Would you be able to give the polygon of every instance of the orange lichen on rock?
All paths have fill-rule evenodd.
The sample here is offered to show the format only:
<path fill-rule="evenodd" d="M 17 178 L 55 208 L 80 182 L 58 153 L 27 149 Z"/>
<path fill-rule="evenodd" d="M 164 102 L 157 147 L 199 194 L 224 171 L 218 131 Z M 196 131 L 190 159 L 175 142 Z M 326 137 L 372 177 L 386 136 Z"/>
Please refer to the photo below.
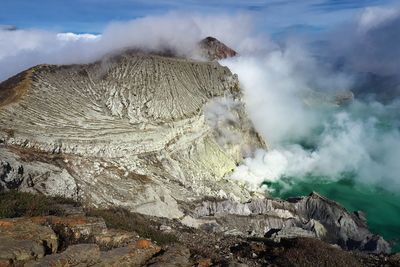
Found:
<path fill-rule="evenodd" d="M 61 224 L 73 227 L 90 223 L 86 218 L 82 217 L 48 217 L 48 221 L 52 224 Z"/>
<path fill-rule="evenodd" d="M 5 228 L 11 227 L 15 225 L 15 222 L 10 220 L 5 219 L 1 219 L 3 220 L 0 220 L 0 227 Z"/>
<path fill-rule="evenodd" d="M 147 249 L 151 246 L 151 242 L 150 241 L 145 239 L 140 239 L 142 240 L 138 240 L 136 243 L 136 247 L 140 249 Z"/>
<path fill-rule="evenodd" d="M 72 227 L 86 224 L 90 223 L 88 219 L 84 217 L 67 217 L 47 216 L 37 216 L 31 218 L 31 221 L 38 224 L 42 224 L 47 223 L 53 225 L 57 225 L 59 224 L 68 226 Z"/>
<path fill-rule="evenodd" d="M 198 265 L 196 266 L 201 267 L 208 267 L 212 265 L 212 263 L 211 259 L 207 258 L 201 258 L 203 259 L 199 259 L 197 262 Z"/>
<path fill-rule="evenodd" d="M 44 224 L 47 220 L 47 216 L 34 216 L 36 217 L 31 217 L 30 219 L 33 223 L 40 224 Z"/>

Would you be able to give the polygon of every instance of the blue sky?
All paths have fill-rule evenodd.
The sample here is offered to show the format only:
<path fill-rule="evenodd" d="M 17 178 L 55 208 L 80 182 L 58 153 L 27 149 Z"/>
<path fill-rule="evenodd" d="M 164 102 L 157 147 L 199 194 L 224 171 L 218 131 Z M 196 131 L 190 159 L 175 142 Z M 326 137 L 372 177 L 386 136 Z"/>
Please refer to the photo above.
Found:
<path fill-rule="evenodd" d="M 0 25 L 13 25 L 19 28 L 38 28 L 62 32 L 81 32 L 100 33 L 109 22 L 116 21 L 124 21 L 148 15 L 156 15 L 177 10 L 200 13 L 233 13 L 246 12 L 259 17 L 260 28 L 272 32 L 280 32 L 286 29 L 293 30 L 314 30 L 323 29 L 341 22 L 352 16 L 356 15 L 362 8 L 369 6 L 394 4 L 397 0 L 260 0 L 188 0 L 184 1 L 160 0 L 1 0 L 0 11 Z"/>

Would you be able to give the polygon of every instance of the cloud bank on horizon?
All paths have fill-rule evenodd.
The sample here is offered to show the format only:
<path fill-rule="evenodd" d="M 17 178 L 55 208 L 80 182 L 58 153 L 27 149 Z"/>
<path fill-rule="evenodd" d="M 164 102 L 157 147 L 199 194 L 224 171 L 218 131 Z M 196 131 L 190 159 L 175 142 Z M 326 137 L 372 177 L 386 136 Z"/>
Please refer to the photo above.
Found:
<path fill-rule="evenodd" d="M 288 28 L 312 30 L 331 27 L 348 19 L 363 8 L 370 6 L 390 6 L 396 4 L 396 0 L 360 0 L 348 1 L 326 0 L 304 0 L 300 1 L 276 0 L 189 0 L 185 1 L 167 0 L 83 0 L 57 1 L 49 0 L 25 1 L 3 0 L 2 5 L 2 13 L 0 17 L 0 25 L 13 25 L 19 28 L 37 28 L 60 32 L 95 33 L 101 33 L 110 22 L 125 21 L 141 17 L 159 15 L 172 11 L 180 11 L 184 13 L 221 14 L 234 14 L 246 12 L 258 18 L 259 30 L 263 31 L 267 30 L 271 33 L 283 31 Z"/>
<path fill-rule="evenodd" d="M 63 33 L 39 29 L 21 29 L 10 27 L 0 27 L 0 81 L 31 66 L 44 63 L 51 64 L 87 63 L 98 59 L 105 54 L 129 47 L 147 48 L 153 50 L 168 48 L 175 50 L 184 55 L 191 54 L 194 46 L 202 38 L 211 35 L 216 37 L 242 53 L 257 53 L 261 50 L 267 50 L 277 46 L 265 32 L 260 32 L 259 23 L 260 15 L 244 12 L 231 15 L 221 14 L 204 15 L 200 13 L 172 12 L 160 15 L 143 17 L 127 21 L 109 23 L 101 34 L 92 34 L 88 33 L 78 34 L 70 32 Z M 346 58 L 348 65 L 360 70 L 393 74 L 400 65 L 393 53 L 399 53 L 396 47 L 399 39 L 400 8 L 379 6 L 363 8 L 361 12 L 353 14 L 353 19 L 348 21 L 345 27 L 336 27 L 337 32 L 331 33 L 326 37 L 326 32 L 322 35 L 328 39 L 332 47 L 330 53 L 337 57 Z M 330 9 L 334 6 L 341 6 L 340 10 L 353 10 L 362 7 L 365 3 L 354 4 L 350 5 L 339 2 L 312 0 L 302 4 L 302 8 Z M 284 1 L 278 0 L 267 3 L 269 7 L 292 9 L 297 4 L 285 5 Z M 266 1 L 252 1 L 253 7 L 266 8 Z M 172 6 L 176 5 L 175 1 L 154 1 L 166 4 Z M 237 1 L 235 5 L 241 7 L 246 4 L 242 1 Z M 198 1 L 189 1 L 194 6 Z"/>
<path fill-rule="evenodd" d="M 3 80 L 25 69 L 38 64 L 66 64 L 89 63 L 99 59 L 105 55 L 129 48 L 136 48 L 149 51 L 163 51 L 167 49 L 175 51 L 178 55 L 193 56 L 199 41 L 208 36 L 215 36 L 229 45 L 241 51 L 256 51 L 267 46 L 270 42 L 268 37 L 259 35 L 254 32 L 254 22 L 248 14 L 239 14 L 234 16 L 222 15 L 206 15 L 171 12 L 158 16 L 149 16 L 129 21 L 110 23 L 101 35 L 88 34 L 60 33 L 35 29 L 0 29 L 0 80 Z"/>

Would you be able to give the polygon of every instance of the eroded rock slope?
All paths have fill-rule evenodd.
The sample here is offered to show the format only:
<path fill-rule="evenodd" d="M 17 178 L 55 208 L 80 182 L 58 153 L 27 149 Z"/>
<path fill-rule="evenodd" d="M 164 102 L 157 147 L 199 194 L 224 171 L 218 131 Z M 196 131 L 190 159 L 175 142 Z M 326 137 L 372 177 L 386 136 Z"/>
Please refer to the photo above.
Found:
<path fill-rule="evenodd" d="M 249 191 L 223 177 L 232 171 L 245 154 L 264 144 L 255 132 L 245 113 L 237 78 L 229 69 L 214 62 L 203 62 L 132 52 L 128 51 L 92 64 L 63 66 L 45 65 L 36 66 L 0 84 L 0 185 L 2 190 L 15 189 L 52 195 L 60 195 L 77 199 L 94 206 L 124 206 L 130 210 L 158 216 L 179 217 L 183 215 L 178 202 L 198 199 L 205 196 L 219 196 L 244 200 L 250 197 Z"/>

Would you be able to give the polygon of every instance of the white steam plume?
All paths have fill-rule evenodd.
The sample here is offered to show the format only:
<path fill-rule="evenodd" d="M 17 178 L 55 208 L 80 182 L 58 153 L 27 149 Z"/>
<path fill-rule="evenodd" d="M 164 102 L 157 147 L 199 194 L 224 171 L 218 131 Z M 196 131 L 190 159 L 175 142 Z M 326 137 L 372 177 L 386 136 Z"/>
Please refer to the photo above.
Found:
<path fill-rule="evenodd" d="M 365 103 L 356 101 L 346 107 L 336 107 L 323 99 L 317 99 L 318 105 L 307 105 L 304 100 L 310 90 L 317 90 L 327 92 L 351 88 L 353 81 L 349 76 L 325 68 L 295 42 L 279 50 L 255 57 L 242 56 L 235 59 L 230 59 L 222 62 L 238 75 L 244 89 L 245 100 L 251 117 L 257 129 L 270 144 L 272 149 L 268 151 L 258 150 L 253 157 L 247 159 L 234 171 L 231 178 L 245 182 L 253 190 L 258 190 L 263 182 L 279 182 L 284 177 L 293 181 L 304 179 L 310 176 L 318 176 L 322 179 L 333 181 L 343 178 L 347 173 L 352 173 L 357 182 L 383 187 L 392 191 L 400 191 L 400 166 L 395 162 L 400 156 L 400 145 L 399 118 L 396 114 L 400 114 L 400 101 L 385 106 L 376 102 Z"/>

